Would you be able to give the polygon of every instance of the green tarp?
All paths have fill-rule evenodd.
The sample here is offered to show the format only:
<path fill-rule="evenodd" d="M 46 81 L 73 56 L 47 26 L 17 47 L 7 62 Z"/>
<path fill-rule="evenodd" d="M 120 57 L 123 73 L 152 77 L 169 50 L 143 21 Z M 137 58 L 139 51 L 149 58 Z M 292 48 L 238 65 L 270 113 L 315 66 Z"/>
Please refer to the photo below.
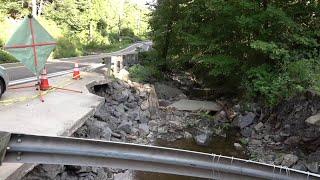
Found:
<path fill-rule="evenodd" d="M 18 28 L 14 33 L 5 46 L 5 50 L 11 54 L 22 63 L 30 70 L 36 75 L 39 75 L 44 67 L 47 60 L 50 54 L 55 47 L 55 40 L 43 27 L 35 18 L 26 17 Z M 36 57 L 37 62 L 38 63 L 34 62 Z M 35 50 L 36 53 L 34 53 L 34 48 Z"/>

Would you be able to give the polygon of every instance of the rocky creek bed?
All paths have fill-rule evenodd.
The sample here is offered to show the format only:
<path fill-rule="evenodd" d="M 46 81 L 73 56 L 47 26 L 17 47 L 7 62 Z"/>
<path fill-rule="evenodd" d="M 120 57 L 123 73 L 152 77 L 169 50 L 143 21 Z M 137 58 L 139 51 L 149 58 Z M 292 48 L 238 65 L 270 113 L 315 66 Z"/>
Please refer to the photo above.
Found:
<path fill-rule="evenodd" d="M 221 110 L 214 112 L 200 110 L 195 112 L 177 110 L 169 105 L 178 100 L 187 98 L 181 90 L 164 84 L 155 83 L 155 86 L 148 84 L 142 84 L 115 80 L 89 85 L 90 91 L 105 98 L 105 103 L 87 120 L 83 126 L 74 133 L 75 137 L 145 144 L 160 145 L 226 155 L 243 158 L 249 158 L 253 160 L 291 167 L 297 169 L 319 173 L 320 155 L 320 134 L 319 127 L 305 123 L 306 119 L 320 111 L 320 97 L 314 93 L 308 93 L 282 103 L 273 110 L 260 108 L 256 103 L 244 106 L 235 101 L 229 101 L 221 99 L 217 102 L 221 105 Z M 28 180 L 32 179 L 51 179 L 55 180 L 76 179 L 96 179 L 114 179 L 115 175 L 126 172 L 126 170 L 108 168 L 56 165 L 39 165 L 22 179 Z M 210 148 L 215 146 L 220 148 Z"/>

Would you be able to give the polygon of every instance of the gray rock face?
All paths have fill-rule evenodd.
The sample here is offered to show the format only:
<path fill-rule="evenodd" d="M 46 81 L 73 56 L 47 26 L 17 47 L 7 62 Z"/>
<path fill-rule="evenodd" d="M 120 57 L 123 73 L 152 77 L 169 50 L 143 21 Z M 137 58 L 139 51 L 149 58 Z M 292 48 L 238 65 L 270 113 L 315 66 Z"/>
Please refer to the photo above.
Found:
<path fill-rule="evenodd" d="M 121 131 L 121 130 L 127 133 L 128 134 L 130 134 L 132 131 L 132 122 L 130 121 L 123 121 L 118 127 L 117 129 Z"/>
<path fill-rule="evenodd" d="M 254 113 L 250 112 L 244 116 L 240 116 L 238 119 L 238 124 L 237 124 L 241 129 L 246 127 L 252 124 L 256 116 Z"/>
<path fill-rule="evenodd" d="M 203 146 L 208 146 L 212 138 L 212 135 L 213 133 L 209 131 L 204 132 L 200 133 L 196 136 L 195 135 L 195 140 L 198 145 Z"/>
<path fill-rule="evenodd" d="M 296 155 L 290 154 L 286 154 L 283 158 L 283 160 L 281 164 L 283 166 L 290 167 L 295 164 L 298 160 L 298 157 Z"/>

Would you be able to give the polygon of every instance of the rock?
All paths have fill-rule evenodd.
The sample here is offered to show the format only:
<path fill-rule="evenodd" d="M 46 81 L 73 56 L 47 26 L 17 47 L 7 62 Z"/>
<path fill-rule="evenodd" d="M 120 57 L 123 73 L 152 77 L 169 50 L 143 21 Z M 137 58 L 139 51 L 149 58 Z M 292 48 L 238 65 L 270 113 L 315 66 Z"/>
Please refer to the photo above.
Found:
<path fill-rule="evenodd" d="M 122 114 L 126 112 L 127 109 L 126 108 L 123 104 L 119 104 L 119 105 L 115 107 L 115 110 L 118 112 Z"/>
<path fill-rule="evenodd" d="M 141 124 L 139 124 L 139 129 L 140 135 L 144 135 L 142 136 L 148 135 L 150 131 L 149 130 L 149 126 L 145 123 Z"/>
<path fill-rule="evenodd" d="M 310 172 L 317 173 L 319 172 L 319 163 L 317 162 L 310 162 L 312 163 L 308 163 L 306 164 L 307 168 Z"/>
<path fill-rule="evenodd" d="M 109 128 L 108 123 L 107 123 L 100 121 L 91 121 L 87 123 L 88 129 L 88 137 L 94 139 L 99 139 L 110 140 L 112 132 L 113 131 Z"/>
<path fill-rule="evenodd" d="M 129 97 L 131 93 L 129 93 L 131 92 L 127 89 L 124 90 L 119 92 L 119 91 L 117 92 L 112 95 L 113 100 L 118 101 L 116 102 L 122 103 L 128 100 Z"/>
<path fill-rule="evenodd" d="M 241 130 L 240 132 L 242 136 L 246 137 L 250 137 L 252 134 L 252 128 L 246 127 L 242 129 Z"/>
<path fill-rule="evenodd" d="M 108 121 L 108 120 L 110 116 L 110 114 L 109 113 L 102 110 L 97 110 L 94 115 L 94 117 L 102 121 Z"/>
<path fill-rule="evenodd" d="M 192 134 L 186 131 L 184 133 L 184 138 L 187 139 L 191 139 L 193 137 Z"/>
<path fill-rule="evenodd" d="M 236 150 L 243 150 L 243 148 L 241 144 L 239 143 L 234 143 L 234 146 Z"/>
<path fill-rule="evenodd" d="M 63 172 L 64 170 L 64 166 L 62 165 L 41 165 L 40 167 L 46 172 L 46 176 L 50 179 L 56 179 L 57 175 Z"/>
<path fill-rule="evenodd" d="M 150 128 L 150 130 L 154 132 L 157 131 L 158 125 L 158 123 L 154 120 L 150 121 L 149 120 L 148 124 Z"/>
<path fill-rule="evenodd" d="M 204 146 L 208 146 L 211 140 L 212 136 L 213 133 L 210 131 L 205 131 L 207 132 L 203 132 L 199 134 L 196 137 L 195 135 L 195 140 L 197 144 L 197 145 Z"/>
<path fill-rule="evenodd" d="M 116 73 L 116 78 L 117 78 L 124 81 L 128 81 L 129 79 L 129 72 L 126 70 L 125 69 L 121 69 L 117 75 Z"/>
<path fill-rule="evenodd" d="M 288 137 L 284 142 L 285 144 L 290 145 L 295 145 L 299 144 L 299 143 L 301 139 L 299 136 L 290 136 L 292 137 Z"/>
<path fill-rule="evenodd" d="M 234 104 L 233 110 L 236 112 L 240 112 L 241 108 L 242 107 L 238 104 L 236 104 L 235 106 Z"/>
<path fill-rule="evenodd" d="M 163 126 L 164 127 L 158 127 L 158 133 L 160 134 L 164 134 L 168 132 L 167 127 Z"/>
<path fill-rule="evenodd" d="M 181 98 L 186 97 L 183 93 L 182 91 L 177 88 L 160 83 L 156 83 L 155 85 L 155 89 L 157 94 L 160 99 L 165 99 L 169 100 L 168 99 L 180 97 Z"/>
<path fill-rule="evenodd" d="M 130 134 L 132 131 L 132 122 L 130 121 L 121 121 L 123 122 L 119 125 L 117 129 L 120 130 L 124 131 L 125 133 Z"/>
<path fill-rule="evenodd" d="M 174 103 L 167 107 L 170 107 L 180 111 L 198 111 L 202 110 L 207 111 L 212 111 L 217 112 L 221 110 L 222 109 L 221 105 L 215 102 L 207 101 L 203 101 L 191 100 L 183 99 Z"/>
<path fill-rule="evenodd" d="M 110 83 L 113 88 L 117 90 L 123 89 L 124 88 L 120 83 L 119 85 L 118 81 L 112 81 L 114 82 Z"/>
<path fill-rule="evenodd" d="M 144 111 L 148 109 L 149 107 L 149 102 L 146 100 L 142 102 L 140 106 L 141 110 Z"/>
<path fill-rule="evenodd" d="M 257 132 L 258 131 L 265 125 L 261 122 L 260 122 L 254 126 L 254 128 Z"/>
<path fill-rule="evenodd" d="M 138 103 L 136 102 L 129 102 L 129 99 L 128 102 L 125 102 L 124 105 L 129 108 L 132 109 L 136 108 L 137 106 L 138 108 Z"/>
<path fill-rule="evenodd" d="M 309 124 L 310 125 L 315 125 L 320 126 L 320 113 L 317 114 L 312 116 L 306 119 L 305 122 Z"/>
<path fill-rule="evenodd" d="M 298 160 L 299 159 L 296 155 L 290 154 L 286 154 L 283 158 L 283 160 L 281 164 L 283 166 L 290 167 L 295 164 Z"/>
<path fill-rule="evenodd" d="M 148 111 L 142 111 L 140 112 L 139 121 L 142 123 L 148 123 L 150 120 L 150 112 Z"/>
<path fill-rule="evenodd" d="M 261 146 L 262 145 L 262 141 L 261 140 L 253 139 L 250 141 L 250 145 L 251 144 L 255 146 Z"/>
<path fill-rule="evenodd" d="M 296 165 L 295 163 L 294 167 L 293 165 L 292 168 L 295 169 L 303 171 L 307 171 L 307 167 L 306 166 L 302 161 L 298 161 Z"/>
<path fill-rule="evenodd" d="M 248 126 L 253 123 L 254 120 L 256 115 L 254 113 L 250 112 L 248 113 L 244 116 L 239 116 L 238 121 L 238 127 L 242 128 L 241 129 Z"/>
<path fill-rule="evenodd" d="M 308 157 L 308 162 L 314 162 L 314 161 L 319 163 L 320 165 L 320 149 L 318 149 L 318 151 L 310 153 Z"/>

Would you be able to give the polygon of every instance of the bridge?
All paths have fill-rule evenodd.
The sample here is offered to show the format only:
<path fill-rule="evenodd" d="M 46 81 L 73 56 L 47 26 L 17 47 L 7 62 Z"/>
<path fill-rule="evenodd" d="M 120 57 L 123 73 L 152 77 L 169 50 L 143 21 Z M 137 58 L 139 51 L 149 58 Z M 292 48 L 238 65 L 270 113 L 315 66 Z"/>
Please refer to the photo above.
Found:
<path fill-rule="evenodd" d="M 0 152 L 1 162 L 10 163 L 26 163 L 55 164 L 93 166 L 119 168 L 180 175 L 214 179 L 283 179 L 285 180 L 320 179 L 320 175 L 279 166 L 266 164 L 253 161 L 219 155 L 196 152 L 162 147 L 150 146 L 115 142 L 63 137 L 43 136 L 24 134 L 17 134 L 6 132 L 0 132 Z"/>

